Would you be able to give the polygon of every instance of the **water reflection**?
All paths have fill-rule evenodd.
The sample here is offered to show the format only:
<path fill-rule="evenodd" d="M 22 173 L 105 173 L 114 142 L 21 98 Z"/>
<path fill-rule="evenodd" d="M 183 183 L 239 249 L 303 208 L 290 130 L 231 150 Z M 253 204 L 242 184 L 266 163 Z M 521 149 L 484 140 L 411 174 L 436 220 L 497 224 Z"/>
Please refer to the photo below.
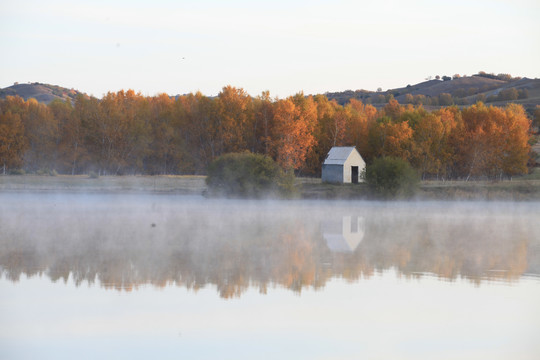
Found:
<path fill-rule="evenodd" d="M 365 219 L 360 216 L 342 216 L 341 219 L 327 220 L 323 221 L 321 225 L 323 236 L 329 249 L 335 252 L 354 252 L 364 237 L 365 231 Z"/>
<path fill-rule="evenodd" d="M 331 278 L 338 277 L 353 280 L 393 268 L 404 277 L 420 277 L 427 273 L 449 281 L 463 277 L 479 285 L 486 280 L 517 281 L 523 274 L 540 274 L 540 248 L 539 205 L 534 203 L 510 204 L 439 204 L 435 203 L 413 204 L 217 201 L 182 197 L 77 195 L 59 196 L 42 194 L 38 195 L 3 195 L 0 207 L 0 266 L 6 278 L 16 282 L 22 275 L 46 275 L 53 281 L 66 281 L 71 277 L 77 285 L 85 282 L 122 290 L 131 290 L 142 284 L 152 284 L 160 287 L 173 284 L 195 290 L 213 284 L 221 296 L 227 298 L 241 295 L 248 287 L 256 287 L 264 294 L 269 287 L 281 286 L 300 292 L 305 287 L 322 288 Z"/>

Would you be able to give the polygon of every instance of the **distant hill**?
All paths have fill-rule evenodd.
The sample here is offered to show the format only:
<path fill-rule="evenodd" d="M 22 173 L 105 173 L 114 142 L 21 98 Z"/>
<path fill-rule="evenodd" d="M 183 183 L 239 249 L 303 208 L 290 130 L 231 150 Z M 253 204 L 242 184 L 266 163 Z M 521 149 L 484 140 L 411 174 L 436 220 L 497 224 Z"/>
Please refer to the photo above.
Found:
<path fill-rule="evenodd" d="M 76 90 L 53 85 L 38 83 L 15 84 L 0 90 L 0 98 L 4 98 L 7 96 L 19 96 L 26 100 L 30 98 L 33 98 L 40 102 L 48 104 L 49 103 L 56 99 L 67 100 L 67 99 L 74 100 L 78 94 L 87 95 Z"/>
<path fill-rule="evenodd" d="M 522 104 L 526 109 L 530 111 L 540 104 L 540 79 L 516 78 L 509 77 L 501 79 L 483 73 L 484 75 L 465 76 L 452 79 L 448 77 L 444 80 L 435 79 L 404 87 L 385 91 L 349 90 L 341 92 L 330 92 L 324 94 L 331 100 L 335 100 L 343 106 L 352 99 L 357 99 L 378 106 L 384 106 L 392 96 L 401 104 L 411 103 L 416 104 L 422 104 L 428 107 L 448 106 L 453 104 L 463 106 L 469 105 L 479 101 L 498 106 L 503 106 L 510 102 Z"/>
<path fill-rule="evenodd" d="M 476 75 L 451 78 L 446 76 L 441 79 L 432 79 L 417 84 L 384 91 L 350 90 L 339 92 L 329 92 L 325 93 L 329 100 L 335 100 L 342 105 L 348 103 L 352 98 L 381 107 L 385 105 L 392 96 L 401 104 L 411 103 L 416 105 L 421 104 L 430 109 L 451 105 L 466 106 L 481 101 L 489 105 L 504 106 L 510 102 L 521 104 L 531 115 L 540 103 L 540 79 L 514 78 L 505 74 L 494 75 L 481 72 Z M 0 98 L 4 98 L 9 95 L 13 96 L 17 95 L 25 99 L 34 98 L 38 101 L 47 104 L 56 99 L 69 99 L 74 100 L 78 94 L 87 95 L 76 90 L 54 85 L 35 83 L 20 84 L 16 84 L 0 90 Z"/>

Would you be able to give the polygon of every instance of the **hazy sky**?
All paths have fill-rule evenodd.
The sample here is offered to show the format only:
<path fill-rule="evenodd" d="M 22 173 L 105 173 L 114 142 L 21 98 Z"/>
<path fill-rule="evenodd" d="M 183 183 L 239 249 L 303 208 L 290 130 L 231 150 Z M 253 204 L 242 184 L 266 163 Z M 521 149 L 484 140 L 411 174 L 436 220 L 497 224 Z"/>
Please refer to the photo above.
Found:
<path fill-rule="evenodd" d="M 225 84 L 241 87 L 254 96 L 268 89 L 272 96 L 284 97 L 303 91 L 307 94 L 360 89 L 395 88 L 423 81 L 427 76 L 462 74 L 471 75 L 480 71 L 511 74 L 515 76 L 540 77 L 540 2 L 536 0 L 465 0 L 443 1 L 431 0 L 323 1 L 319 0 L 225 1 L 95 1 L 40 1 L 0 0 L 0 87 L 10 86 L 15 82 L 42 82 L 73 88 L 100 97 L 106 92 L 132 88 L 146 96 L 164 92 L 172 95 L 200 91 L 206 95 L 216 95 Z"/>

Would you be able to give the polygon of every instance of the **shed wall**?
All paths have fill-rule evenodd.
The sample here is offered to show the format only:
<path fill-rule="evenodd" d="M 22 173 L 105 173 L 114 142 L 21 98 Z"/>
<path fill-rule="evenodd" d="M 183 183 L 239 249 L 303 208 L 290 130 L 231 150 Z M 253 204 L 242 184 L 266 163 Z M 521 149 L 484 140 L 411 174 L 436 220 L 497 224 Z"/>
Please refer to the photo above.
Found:
<path fill-rule="evenodd" d="M 342 183 L 343 181 L 343 166 L 341 165 L 333 165 L 323 164 L 322 169 L 322 181 L 325 182 L 338 183 Z M 349 173 L 349 177 L 350 179 L 350 175 Z"/>
<path fill-rule="evenodd" d="M 352 181 L 352 172 L 351 167 L 354 166 L 358 166 L 358 183 L 363 182 L 363 179 L 361 177 L 362 172 L 365 168 L 365 162 L 357 152 L 353 152 L 346 161 L 344 165 L 345 170 L 345 174 L 344 174 L 346 183 L 351 183 Z"/>
<path fill-rule="evenodd" d="M 345 162 L 344 166 L 343 167 L 343 183 L 351 183 L 352 181 L 352 170 L 350 164 L 351 163 Z"/>

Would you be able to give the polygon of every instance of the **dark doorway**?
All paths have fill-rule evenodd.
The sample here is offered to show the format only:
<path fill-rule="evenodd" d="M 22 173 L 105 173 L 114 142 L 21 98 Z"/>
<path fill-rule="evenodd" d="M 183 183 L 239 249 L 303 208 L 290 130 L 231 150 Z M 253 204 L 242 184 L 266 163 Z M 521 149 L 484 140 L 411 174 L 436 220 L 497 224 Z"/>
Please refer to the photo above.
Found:
<path fill-rule="evenodd" d="M 359 169 L 358 166 L 353 166 L 351 167 L 352 179 L 352 183 L 357 184 L 358 182 Z"/>

